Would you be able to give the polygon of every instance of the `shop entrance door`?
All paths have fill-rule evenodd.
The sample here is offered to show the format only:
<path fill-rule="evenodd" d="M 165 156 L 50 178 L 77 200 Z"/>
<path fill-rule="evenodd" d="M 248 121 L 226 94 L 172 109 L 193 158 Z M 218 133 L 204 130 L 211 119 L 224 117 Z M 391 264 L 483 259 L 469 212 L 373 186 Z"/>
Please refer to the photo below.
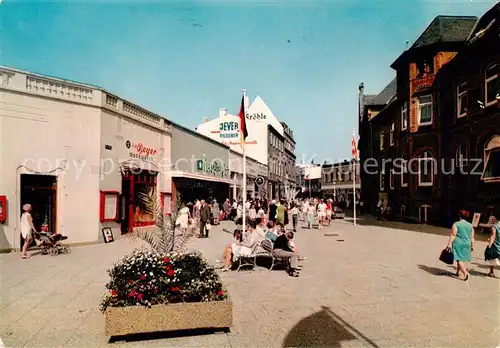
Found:
<path fill-rule="evenodd" d="M 120 199 L 120 210 L 121 230 L 122 235 L 132 230 L 133 226 L 133 216 L 134 206 L 133 202 L 134 188 L 134 184 L 133 175 L 126 174 L 122 176 L 122 193 Z"/>
<path fill-rule="evenodd" d="M 56 215 L 57 177 L 52 175 L 21 174 L 21 180 L 20 211 L 23 212 L 22 208 L 24 204 L 30 204 L 32 207 L 31 215 L 32 215 L 34 225 L 37 231 L 56 232 Z M 21 240 L 20 244 L 22 249 L 24 241 L 21 235 Z M 34 239 L 31 243 L 35 244 Z"/>

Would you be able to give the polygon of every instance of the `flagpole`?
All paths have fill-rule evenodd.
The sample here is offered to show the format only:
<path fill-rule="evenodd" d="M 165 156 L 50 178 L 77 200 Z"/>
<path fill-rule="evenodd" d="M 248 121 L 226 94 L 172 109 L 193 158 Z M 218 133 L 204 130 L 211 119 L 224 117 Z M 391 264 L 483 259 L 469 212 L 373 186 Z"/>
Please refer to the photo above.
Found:
<path fill-rule="evenodd" d="M 243 209 L 243 224 L 242 228 L 244 234 L 246 231 L 246 211 L 247 189 L 247 185 L 246 164 L 246 140 L 244 136 L 244 134 L 241 134 L 242 143 L 243 163 L 242 167 L 243 175 Z M 246 95 L 246 90 L 243 90 L 243 109 L 245 113 L 246 111 L 246 107 L 245 103 Z M 243 115 L 244 118 L 247 115 Z"/>
<path fill-rule="evenodd" d="M 356 156 L 353 156 L 353 216 L 354 226 L 356 226 L 356 192 L 355 188 L 356 186 Z M 353 131 L 353 139 L 355 139 L 355 135 Z"/>

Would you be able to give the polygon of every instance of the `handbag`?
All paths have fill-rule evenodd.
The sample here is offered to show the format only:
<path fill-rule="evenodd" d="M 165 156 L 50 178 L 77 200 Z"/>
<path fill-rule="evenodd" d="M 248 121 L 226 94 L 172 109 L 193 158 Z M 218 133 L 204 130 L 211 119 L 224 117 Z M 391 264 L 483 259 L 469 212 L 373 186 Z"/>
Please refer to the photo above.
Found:
<path fill-rule="evenodd" d="M 489 246 L 488 245 L 485 249 L 484 253 L 485 261 L 493 260 L 499 258 L 500 256 L 497 250 Z"/>
<path fill-rule="evenodd" d="M 212 226 L 210 225 L 212 224 L 208 223 L 205 225 L 205 228 L 208 232 L 210 230 Z"/>
<path fill-rule="evenodd" d="M 454 262 L 454 257 L 453 253 L 450 248 L 447 248 L 443 249 L 439 258 L 439 260 L 449 265 L 452 265 Z"/>

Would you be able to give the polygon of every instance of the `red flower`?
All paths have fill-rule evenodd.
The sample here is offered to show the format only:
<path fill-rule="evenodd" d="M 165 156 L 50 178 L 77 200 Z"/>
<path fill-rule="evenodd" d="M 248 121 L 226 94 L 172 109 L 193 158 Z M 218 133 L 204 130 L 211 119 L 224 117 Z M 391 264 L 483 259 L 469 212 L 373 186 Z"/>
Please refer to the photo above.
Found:
<path fill-rule="evenodd" d="M 177 292 L 181 289 L 178 287 L 173 287 L 171 290 L 174 292 Z"/>
<path fill-rule="evenodd" d="M 131 297 L 135 297 L 136 296 L 136 292 L 137 291 L 134 290 L 130 291 L 128 296 Z"/>
<path fill-rule="evenodd" d="M 113 296 L 117 296 L 117 292 L 115 290 L 111 290 L 111 295 Z"/>
<path fill-rule="evenodd" d="M 219 297 L 220 296 L 224 295 L 224 290 L 223 292 L 222 290 L 218 292 Z"/>
<path fill-rule="evenodd" d="M 145 280 L 146 278 L 146 276 L 145 275 L 141 275 L 140 278 L 140 280 Z"/>
<path fill-rule="evenodd" d="M 168 276 L 172 276 L 175 275 L 175 271 L 173 269 L 169 269 L 167 273 Z"/>
<path fill-rule="evenodd" d="M 165 257 L 163 261 L 166 263 L 169 263 L 170 261 L 170 260 L 167 256 L 166 259 Z"/>
<path fill-rule="evenodd" d="M 142 301 L 143 297 L 143 294 L 141 293 L 139 293 L 137 297 L 138 299 L 138 300 Z"/>
<path fill-rule="evenodd" d="M 158 289 L 156 288 L 154 288 L 154 292 L 155 294 L 158 293 Z"/>
<path fill-rule="evenodd" d="M 129 283 L 130 284 L 134 284 L 134 280 L 130 280 Z"/>

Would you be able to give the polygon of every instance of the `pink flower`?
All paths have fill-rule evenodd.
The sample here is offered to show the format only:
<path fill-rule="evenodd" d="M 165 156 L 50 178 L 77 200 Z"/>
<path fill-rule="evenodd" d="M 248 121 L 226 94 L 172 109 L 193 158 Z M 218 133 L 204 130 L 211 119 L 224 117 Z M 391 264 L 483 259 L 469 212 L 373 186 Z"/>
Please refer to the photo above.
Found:
<path fill-rule="evenodd" d="M 143 294 L 141 293 L 140 292 L 137 296 L 138 300 L 142 301 L 143 298 Z"/>
<path fill-rule="evenodd" d="M 169 269 L 167 273 L 168 276 L 172 276 L 175 275 L 175 271 L 173 269 Z"/>
<path fill-rule="evenodd" d="M 170 260 L 167 256 L 166 259 L 165 257 L 163 261 L 166 263 L 169 263 L 170 261 Z"/>
<path fill-rule="evenodd" d="M 145 275 L 141 275 L 140 278 L 140 280 L 145 280 L 146 278 L 146 276 Z"/>
<path fill-rule="evenodd" d="M 220 296 L 224 295 L 224 290 L 223 292 L 222 290 L 218 292 L 219 297 Z"/>
<path fill-rule="evenodd" d="M 135 297 L 136 296 L 136 292 L 137 291 L 134 290 L 130 291 L 128 296 L 131 297 Z"/>

